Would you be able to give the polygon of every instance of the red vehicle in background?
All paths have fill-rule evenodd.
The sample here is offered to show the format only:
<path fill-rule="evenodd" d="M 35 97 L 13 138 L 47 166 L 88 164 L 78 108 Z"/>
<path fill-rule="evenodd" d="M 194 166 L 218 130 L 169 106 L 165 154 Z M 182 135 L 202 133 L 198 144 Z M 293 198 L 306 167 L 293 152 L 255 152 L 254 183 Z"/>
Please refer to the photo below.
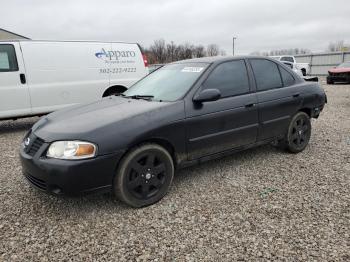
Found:
<path fill-rule="evenodd" d="M 350 83 L 350 62 L 344 62 L 338 66 L 329 70 L 328 73 L 329 74 L 327 77 L 327 84 L 333 84 L 336 82 L 343 82 Z"/>

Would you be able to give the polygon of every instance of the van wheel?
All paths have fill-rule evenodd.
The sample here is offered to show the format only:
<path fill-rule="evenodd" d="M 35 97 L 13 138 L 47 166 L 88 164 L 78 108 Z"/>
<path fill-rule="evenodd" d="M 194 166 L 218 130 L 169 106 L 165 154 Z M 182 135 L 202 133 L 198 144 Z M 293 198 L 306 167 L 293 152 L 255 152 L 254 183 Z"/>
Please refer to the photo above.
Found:
<path fill-rule="evenodd" d="M 301 69 L 303 77 L 304 76 L 306 76 L 306 69 L 302 68 L 304 69 Z"/>
<path fill-rule="evenodd" d="M 292 119 L 289 124 L 288 131 L 286 137 L 283 141 L 280 142 L 280 146 L 288 150 L 289 152 L 294 153 L 298 153 L 304 150 L 308 144 L 311 136 L 311 123 L 310 118 L 306 113 L 302 112 L 298 112 Z"/>
<path fill-rule="evenodd" d="M 122 160 L 116 173 L 113 184 L 113 191 L 117 198 L 129 205 L 133 207 L 144 207 L 155 203 L 164 197 L 168 191 L 172 182 L 174 174 L 174 166 L 172 158 L 168 151 L 162 147 L 156 144 L 145 144 L 131 150 Z"/>

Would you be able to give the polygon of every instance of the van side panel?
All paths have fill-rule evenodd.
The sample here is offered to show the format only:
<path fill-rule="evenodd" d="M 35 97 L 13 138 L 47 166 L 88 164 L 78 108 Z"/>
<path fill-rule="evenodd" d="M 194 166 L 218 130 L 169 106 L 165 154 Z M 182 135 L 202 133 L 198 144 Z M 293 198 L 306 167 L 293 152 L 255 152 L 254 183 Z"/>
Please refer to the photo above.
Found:
<path fill-rule="evenodd" d="M 66 106 L 82 103 L 90 102 L 101 98 L 100 95 L 103 89 L 109 86 L 109 75 L 104 75 L 99 73 L 100 68 L 105 69 L 110 67 L 94 55 L 102 48 L 109 48 L 111 44 L 97 43 L 65 42 L 45 42 L 27 41 L 21 43 L 25 65 L 27 73 L 27 82 L 29 86 L 32 104 L 32 110 L 33 114 L 50 112 Z"/>
<path fill-rule="evenodd" d="M 148 69 L 145 67 L 143 57 L 140 49 L 137 44 L 130 44 L 112 43 L 112 52 L 115 52 L 115 56 L 109 61 L 110 65 L 110 82 L 111 86 L 119 85 L 124 86 L 128 88 L 134 83 L 143 77 L 148 74 Z"/>
<path fill-rule="evenodd" d="M 109 87 L 115 85 L 121 85 L 128 87 L 134 82 L 146 75 L 146 71 L 143 62 L 142 56 L 137 44 L 119 43 L 85 42 L 57 42 L 35 41 L 23 41 L 21 43 L 25 65 L 27 70 L 27 79 L 31 97 L 33 114 L 46 113 L 71 105 L 82 103 L 87 103 L 101 99 L 104 92 Z"/>

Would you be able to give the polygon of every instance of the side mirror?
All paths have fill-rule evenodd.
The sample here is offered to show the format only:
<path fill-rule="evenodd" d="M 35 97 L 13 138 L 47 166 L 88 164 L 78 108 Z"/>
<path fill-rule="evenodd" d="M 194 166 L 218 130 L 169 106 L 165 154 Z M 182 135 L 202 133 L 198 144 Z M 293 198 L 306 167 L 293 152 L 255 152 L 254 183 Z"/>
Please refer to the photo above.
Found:
<path fill-rule="evenodd" d="M 219 90 L 217 89 L 207 89 L 203 90 L 197 95 L 193 98 L 193 101 L 196 102 L 200 103 L 205 102 L 214 101 L 218 100 L 221 96 L 221 94 Z"/>

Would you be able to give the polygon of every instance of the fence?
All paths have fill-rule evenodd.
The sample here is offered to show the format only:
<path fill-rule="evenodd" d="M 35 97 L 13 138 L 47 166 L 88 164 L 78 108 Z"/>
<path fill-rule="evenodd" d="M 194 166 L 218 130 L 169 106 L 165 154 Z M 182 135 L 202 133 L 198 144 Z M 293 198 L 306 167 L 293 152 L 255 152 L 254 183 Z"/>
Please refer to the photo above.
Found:
<path fill-rule="evenodd" d="M 350 52 L 334 52 L 330 53 L 320 53 L 314 54 L 300 55 L 296 55 L 295 57 L 297 62 L 302 63 L 309 63 L 311 67 L 310 75 L 327 75 L 329 69 L 340 64 L 341 63 L 345 62 L 350 61 Z"/>

